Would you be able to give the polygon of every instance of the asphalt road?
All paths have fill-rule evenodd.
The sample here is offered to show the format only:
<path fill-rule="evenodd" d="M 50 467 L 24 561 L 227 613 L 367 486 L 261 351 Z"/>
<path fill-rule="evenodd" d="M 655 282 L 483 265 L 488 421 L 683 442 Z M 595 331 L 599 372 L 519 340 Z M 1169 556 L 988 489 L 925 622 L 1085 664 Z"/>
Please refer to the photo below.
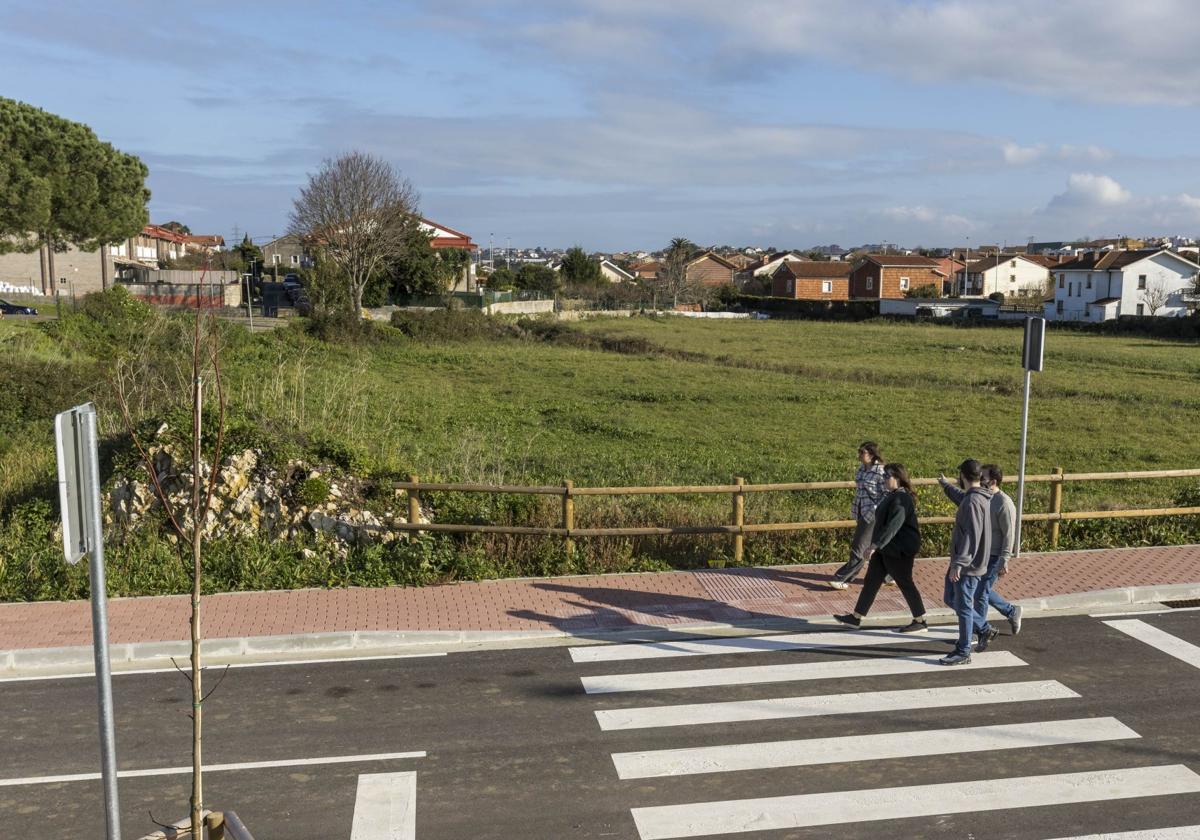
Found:
<path fill-rule="evenodd" d="M 420 840 L 479 838 L 632 838 L 687 836 L 767 838 L 1055 838 L 1200 824 L 1200 788 L 1189 781 L 1200 769 L 1200 669 L 1094 617 L 1030 620 L 1019 637 L 1002 636 L 974 668 L 946 668 L 910 660 L 947 651 L 949 646 L 929 637 L 853 646 L 575 662 L 567 647 L 455 653 L 446 656 L 231 669 L 205 707 L 205 764 L 295 760 L 289 766 L 209 772 L 205 779 L 206 805 L 236 811 L 259 840 L 349 838 L 359 774 L 417 772 L 416 837 Z M 98 771 L 94 683 L 90 678 L 0 682 L 0 837 L 35 838 L 101 837 L 101 790 L 99 781 L 45 782 L 45 777 Z M 125 771 L 189 764 L 188 685 L 177 673 L 116 676 L 119 765 Z M 188 775 L 121 779 L 122 823 L 126 840 L 187 814 Z M 1200 647 L 1200 611 L 1129 617 Z M 311 759 L 423 751 L 426 756 L 311 764 Z M 779 704 L 756 702 L 779 698 L 817 698 L 844 695 L 796 717 L 805 699 Z M 724 752 L 662 754 L 657 752 L 739 744 Z M 855 794 L 863 790 L 904 787 L 900 794 Z M 1165 766 L 1167 779 L 1138 773 Z M 768 799 L 745 814 L 747 799 Z M 976 734 L 935 733 L 968 727 Z M 854 742 L 820 740 L 872 735 Z"/>

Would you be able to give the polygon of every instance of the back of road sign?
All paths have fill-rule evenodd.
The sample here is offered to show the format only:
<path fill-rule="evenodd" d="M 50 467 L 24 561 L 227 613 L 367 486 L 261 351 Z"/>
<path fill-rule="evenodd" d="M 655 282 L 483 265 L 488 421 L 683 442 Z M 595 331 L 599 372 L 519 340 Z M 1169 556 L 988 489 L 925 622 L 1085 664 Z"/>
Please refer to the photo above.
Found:
<path fill-rule="evenodd" d="M 89 450 L 86 439 L 90 436 L 86 430 L 85 416 L 90 413 L 94 414 L 94 408 L 90 403 L 55 415 L 55 426 L 59 493 L 63 530 L 63 550 L 68 563 L 74 564 L 88 554 L 88 518 L 90 506 L 90 488 L 86 486 L 89 475 L 84 463 L 85 458 L 94 457 L 94 449 Z"/>
<path fill-rule="evenodd" d="M 1028 371 L 1039 372 L 1043 370 L 1043 356 L 1046 322 L 1045 318 L 1027 317 L 1024 324 L 1024 338 L 1022 354 L 1022 367 Z"/>

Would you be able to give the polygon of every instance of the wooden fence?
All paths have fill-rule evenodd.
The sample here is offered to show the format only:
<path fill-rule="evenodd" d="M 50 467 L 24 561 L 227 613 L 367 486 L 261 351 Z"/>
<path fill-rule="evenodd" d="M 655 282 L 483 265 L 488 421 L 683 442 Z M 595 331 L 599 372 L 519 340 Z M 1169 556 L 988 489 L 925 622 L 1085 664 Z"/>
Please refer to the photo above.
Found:
<path fill-rule="evenodd" d="M 420 532 L 497 534 L 560 537 L 571 551 L 577 537 L 627 537 L 699 535 L 730 535 L 734 564 L 742 561 L 745 536 L 749 534 L 854 528 L 855 520 L 825 520 L 755 524 L 745 522 L 745 496 L 751 493 L 837 490 L 854 489 L 854 481 L 748 484 L 739 476 L 729 485 L 575 487 L 572 481 L 544 486 L 490 485 L 459 483 L 421 483 L 416 475 L 408 475 L 406 481 L 393 484 L 396 489 L 408 491 L 409 522 L 390 526 L 396 530 Z M 731 496 L 731 513 L 729 523 L 711 525 L 598 528 L 575 527 L 575 498 L 591 496 L 677 495 L 687 494 L 725 494 Z M 420 522 L 420 492 L 450 492 L 558 496 L 561 500 L 560 526 L 553 527 Z M 1187 507 L 1063 512 L 1062 507 L 1064 485 L 1076 482 L 1200 477 L 1200 469 L 1096 473 L 1065 473 L 1059 467 L 1050 474 L 1026 475 L 1026 482 L 1051 484 L 1048 511 L 1037 513 L 1023 512 L 1022 522 L 1048 522 L 1051 545 L 1058 545 L 1060 522 L 1076 520 L 1170 516 L 1200 514 L 1200 507 Z M 950 516 L 922 517 L 922 524 L 949 524 L 955 520 Z M 917 486 L 938 485 L 938 479 L 918 477 L 911 482 Z"/>

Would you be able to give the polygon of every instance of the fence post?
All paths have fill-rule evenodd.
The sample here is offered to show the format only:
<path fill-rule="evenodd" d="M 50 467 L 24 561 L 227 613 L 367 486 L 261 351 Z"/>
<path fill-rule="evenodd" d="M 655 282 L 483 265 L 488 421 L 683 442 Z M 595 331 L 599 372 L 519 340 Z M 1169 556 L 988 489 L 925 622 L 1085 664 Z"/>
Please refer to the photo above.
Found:
<path fill-rule="evenodd" d="M 1064 470 L 1060 467 L 1055 467 L 1051 473 L 1056 477 L 1051 483 L 1049 512 L 1055 514 L 1061 514 L 1062 510 L 1063 483 L 1061 478 Z M 1060 520 L 1056 519 L 1050 521 L 1050 540 L 1052 549 L 1058 547 L 1060 533 Z"/>
<path fill-rule="evenodd" d="M 205 826 L 207 829 L 207 836 L 206 840 L 225 840 L 226 837 L 224 815 L 220 812 L 212 812 L 207 815 L 205 819 Z"/>
<path fill-rule="evenodd" d="M 410 524 L 415 524 L 420 522 L 420 504 L 418 491 L 414 488 L 411 488 L 407 491 L 408 495 L 408 520 Z M 418 484 L 418 478 L 416 475 L 408 474 L 407 481 L 411 484 Z M 409 531 L 409 540 L 415 539 L 420 533 L 416 531 Z"/>
<path fill-rule="evenodd" d="M 574 541 L 570 536 L 570 532 L 574 527 L 574 501 L 572 493 L 573 489 L 573 481 L 567 479 L 563 484 L 561 527 L 568 532 L 565 542 L 566 554 L 570 557 L 574 556 L 575 546 Z"/>
<path fill-rule="evenodd" d="M 745 497 L 742 488 L 745 483 L 744 477 L 735 477 L 734 481 L 738 488 L 732 495 L 732 524 L 738 529 L 733 538 L 733 561 L 735 565 L 740 565 L 743 559 L 744 547 L 744 537 L 741 529 L 744 524 L 744 503 Z"/>

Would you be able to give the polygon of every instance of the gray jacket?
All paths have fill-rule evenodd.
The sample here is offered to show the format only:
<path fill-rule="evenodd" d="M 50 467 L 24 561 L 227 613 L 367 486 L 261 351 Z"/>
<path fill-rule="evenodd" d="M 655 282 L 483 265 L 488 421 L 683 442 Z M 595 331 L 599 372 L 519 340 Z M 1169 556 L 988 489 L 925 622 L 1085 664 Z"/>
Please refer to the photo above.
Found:
<path fill-rule="evenodd" d="M 992 526 L 992 556 L 999 556 L 999 567 L 1004 568 L 1013 555 L 1016 533 L 1016 509 L 1015 504 L 1009 496 L 1001 490 L 996 490 L 991 497 L 990 505 Z"/>
<path fill-rule="evenodd" d="M 983 487 L 975 487 L 965 491 L 943 480 L 942 486 L 947 497 L 958 506 L 955 522 L 951 538 L 950 563 L 962 567 L 965 574 L 978 577 L 986 573 L 991 552 L 993 535 L 991 501 L 992 493 Z"/>
<path fill-rule="evenodd" d="M 1012 499 L 1000 489 L 991 493 L 990 504 L 990 515 L 992 534 L 990 556 L 1000 556 L 999 564 L 1002 569 L 1012 557 L 1015 541 L 1016 508 Z M 961 504 L 967 493 L 954 484 L 947 481 L 940 481 L 945 495 L 957 506 Z"/>

